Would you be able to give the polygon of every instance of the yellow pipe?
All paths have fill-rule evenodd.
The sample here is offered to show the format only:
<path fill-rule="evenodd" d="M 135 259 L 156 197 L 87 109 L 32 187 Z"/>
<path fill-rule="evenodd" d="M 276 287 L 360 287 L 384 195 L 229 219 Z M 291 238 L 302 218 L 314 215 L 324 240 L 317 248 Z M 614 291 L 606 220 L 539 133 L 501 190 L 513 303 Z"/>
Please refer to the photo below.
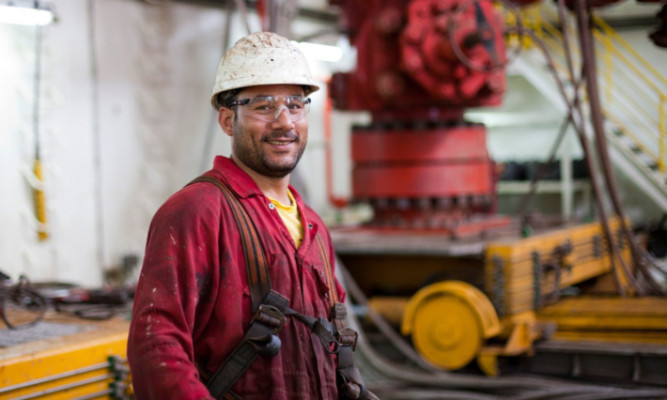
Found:
<path fill-rule="evenodd" d="M 40 225 L 37 227 L 38 239 L 41 241 L 48 239 L 48 232 L 46 229 L 46 212 L 44 191 L 41 186 L 42 181 L 43 183 L 41 162 L 39 159 L 35 159 L 33 166 L 33 172 L 40 185 L 33 189 L 35 206 L 35 216 Z"/>
<path fill-rule="evenodd" d="M 612 46 L 611 51 L 615 54 L 617 58 L 621 61 L 629 68 L 649 87 L 655 92 L 660 93 L 662 92 L 645 74 L 634 65 L 627 56 L 622 53 L 616 48 Z M 597 32 L 595 34 L 596 38 L 600 39 L 601 34 Z"/>
<path fill-rule="evenodd" d="M 368 307 L 378 314 L 380 315 L 392 325 L 398 327 L 401 325 L 406 308 L 409 301 L 409 297 L 393 296 L 373 296 L 368 301 Z"/>
<path fill-rule="evenodd" d="M 510 11 L 506 10 L 506 25 L 509 27 L 514 27 L 517 25 L 517 21 L 515 15 Z M 513 45 L 516 40 L 517 42 L 518 35 L 516 32 L 512 32 L 512 33 L 508 35 L 507 40 L 508 46 L 509 46 Z"/>

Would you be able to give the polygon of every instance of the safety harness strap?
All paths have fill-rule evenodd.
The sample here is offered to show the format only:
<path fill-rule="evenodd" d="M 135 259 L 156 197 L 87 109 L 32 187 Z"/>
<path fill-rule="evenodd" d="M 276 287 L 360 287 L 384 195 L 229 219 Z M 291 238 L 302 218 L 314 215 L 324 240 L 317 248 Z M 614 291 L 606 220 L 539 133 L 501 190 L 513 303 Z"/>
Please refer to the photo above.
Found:
<path fill-rule="evenodd" d="M 239 398 L 230 389 L 248 368 L 257 355 L 268 357 L 274 356 L 279 352 L 281 343 L 277 335 L 284 324 L 286 316 L 293 316 L 311 329 L 318 337 L 327 351 L 338 354 L 338 373 L 343 385 L 340 387 L 355 399 L 366 393 L 359 371 L 353 366 L 353 353 L 357 339 L 357 332 L 347 327 L 345 304 L 339 303 L 332 269 L 326 248 L 319 234 L 316 235 L 316 241 L 325 270 L 334 324 L 323 318 L 317 318 L 304 315 L 288 307 L 288 299 L 271 289 L 267 263 L 259 236 L 252 222 L 243 206 L 226 185 L 212 176 L 203 175 L 188 183 L 205 182 L 211 183 L 220 189 L 230 206 L 239 229 L 244 251 L 253 311 L 255 315 L 245 336 L 210 379 L 206 387 L 214 398 L 233 399 Z"/>
<path fill-rule="evenodd" d="M 244 337 L 208 382 L 207 387 L 212 396 L 217 398 L 229 392 L 232 386 L 242 375 L 257 356 L 273 357 L 279 352 L 281 344 L 277 334 L 285 323 L 285 317 L 276 307 L 266 304 L 261 304 Z"/>
<path fill-rule="evenodd" d="M 261 241 L 253 224 L 245 209 L 240 202 L 233 194 L 227 186 L 222 183 L 219 179 L 207 175 L 203 175 L 188 183 L 205 182 L 211 183 L 218 187 L 225 197 L 230 206 L 239 229 L 242 241 L 247 269 L 252 308 L 253 312 L 257 311 L 261 303 L 272 288 L 268 272 L 268 269 Z"/>
<path fill-rule="evenodd" d="M 327 254 L 327 251 L 323 242 L 319 234 L 317 234 L 316 239 L 317 245 L 320 252 L 320 257 L 324 265 L 326 276 L 327 283 L 329 291 L 329 298 L 331 307 L 333 307 L 337 304 L 343 304 L 338 302 L 338 298 L 336 289 L 335 284 L 335 280 L 333 274 L 333 269 L 330 263 L 330 259 Z"/>

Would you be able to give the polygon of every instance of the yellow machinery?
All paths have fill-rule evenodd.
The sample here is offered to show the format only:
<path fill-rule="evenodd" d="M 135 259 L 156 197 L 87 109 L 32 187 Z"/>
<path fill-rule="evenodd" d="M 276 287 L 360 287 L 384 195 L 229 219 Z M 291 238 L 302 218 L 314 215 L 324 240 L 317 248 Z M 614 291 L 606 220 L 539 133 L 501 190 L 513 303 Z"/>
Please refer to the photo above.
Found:
<path fill-rule="evenodd" d="M 640 343 L 667 343 L 667 299 L 654 297 L 621 298 L 616 294 L 610 254 L 599 222 L 550 229 L 526 238 L 513 234 L 502 235 L 502 239 L 466 239 L 452 240 L 430 233 L 404 235 L 400 233 L 342 229 L 333 233 L 338 256 L 360 288 L 370 298 L 369 306 L 399 327 L 404 335 L 410 335 L 417 351 L 433 365 L 449 370 L 459 369 L 475 361 L 487 375 L 498 375 L 498 357 L 534 354 L 536 339 L 545 338 L 556 340 L 573 340 L 579 343 L 602 339 Z M 621 240 L 619 220 L 612 220 L 610 224 L 623 258 L 629 265 L 631 256 L 629 246 Z M 576 291 L 576 296 L 562 295 L 565 288 Z"/>
<path fill-rule="evenodd" d="M 126 343 L 129 324 L 125 319 L 117 318 L 106 321 L 92 321 L 48 313 L 40 323 L 30 327 L 12 331 L 6 329 L 0 330 L 0 337 L 6 340 L 15 334 L 33 338 L 17 344 L 0 347 L 0 399 L 47 399 L 51 400 L 66 399 L 122 399 L 131 398 L 130 379 L 126 361 Z"/>

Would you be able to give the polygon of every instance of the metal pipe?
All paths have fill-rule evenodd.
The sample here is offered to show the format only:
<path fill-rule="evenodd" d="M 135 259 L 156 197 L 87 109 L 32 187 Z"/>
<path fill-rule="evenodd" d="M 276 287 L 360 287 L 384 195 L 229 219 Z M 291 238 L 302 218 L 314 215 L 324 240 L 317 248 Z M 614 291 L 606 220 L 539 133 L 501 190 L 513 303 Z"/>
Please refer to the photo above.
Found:
<path fill-rule="evenodd" d="M 70 400 L 85 400 L 96 399 L 104 396 L 111 395 L 114 391 L 111 389 L 105 389 L 107 390 L 100 391 L 86 395 L 87 396 L 78 397 Z"/>
<path fill-rule="evenodd" d="M 109 363 L 98 363 L 90 366 L 72 370 L 59 374 L 53 375 L 48 377 L 37 379 L 26 382 L 8 387 L 0 388 L 0 394 L 6 393 L 25 388 L 41 384 L 46 383 L 73 376 L 103 369 L 109 368 Z"/>
<path fill-rule="evenodd" d="M 12 400 L 25 400 L 38 398 L 43 396 L 47 396 L 58 392 L 83 386 L 93 383 L 105 381 L 105 380 L 114 378 L 114 374 L 106 374 L 100 376 L 64 385 L 51 388 L 45 390 L 14 398 Z"/>

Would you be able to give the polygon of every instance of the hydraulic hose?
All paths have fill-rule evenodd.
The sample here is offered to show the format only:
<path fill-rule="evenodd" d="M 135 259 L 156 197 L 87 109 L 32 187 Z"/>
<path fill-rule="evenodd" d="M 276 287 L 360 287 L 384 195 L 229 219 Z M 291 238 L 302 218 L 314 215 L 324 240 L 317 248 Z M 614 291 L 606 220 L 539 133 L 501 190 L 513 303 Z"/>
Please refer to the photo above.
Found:
<path fill-rule="evenodd" d="M 587 84 L 592 123 L 596 146 L 602 167 L 603 175 L 614 210 L 621 220 L 622 230 L 630 245 L 631 253 L 635 262 L 648 286 L 652 294 L 664 294 L 664 290 L 654 279 L 648 270 L 634 240 L 631 232 L 627 225 L 625 215 L 618 196 L 618 189 L 613 175 L 603 123 L 603 117 L 600 102 L 596 71 L 595 57 L 593 45 L 593 40 L 590 22 L 591 17 L 589 9 L 584 0 L 576 0 L 575 3 L 577 20 L 579 28 L 580 44 L 584 58 L 584 73 Z M 626 270 L 626 274 L 630 273 Z"/>
<path fill-rule="evenodd" d="M 505 377 L 493 378 L 435 370 L 431 367 L 427 370 L 420 367 L 399 365 L 378 354 L 367 338 L 352 307 L 348 307 L 348 325 L 359 333 L 357 344 L 358 355 L 366 361 L 376 374 L 386 379 L 386 383 L 375 385 L 369 384 L 369 388 L 385 399 L 438 399 L 483 400 L 510 399 L 519 400 L 577 400 L 638 399 L 667 398 L 667 389 L 628 389 L 605 386 L 598 386 L 573 382 L 554 378 L 522 377 Z M 341 262 L 336 259 L 336 274 L 343 287 L 355 303 L 361 306 L 366 306 L 365 297 L 352 277 Z M 406 350 L 405 346 L 409 346 L 396 332 L 385 337 L 397 348 L 402 347 L 401 354 L 412 353 L 410 359 L 422 357 L 412 349 Z M 381 315 L 376 315 L 372 320 L 382 320 Z M 401 342 L 405 345 L 396 345 Z"/>

